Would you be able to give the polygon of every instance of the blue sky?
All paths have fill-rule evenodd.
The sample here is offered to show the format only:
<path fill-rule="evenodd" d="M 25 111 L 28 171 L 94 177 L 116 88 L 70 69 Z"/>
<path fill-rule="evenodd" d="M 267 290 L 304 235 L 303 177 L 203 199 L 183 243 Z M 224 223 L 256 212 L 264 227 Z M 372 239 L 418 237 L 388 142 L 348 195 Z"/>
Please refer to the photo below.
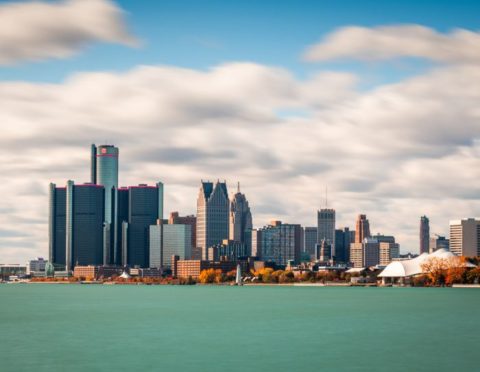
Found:
<path fill-rule="evenodd" d="M 394 81 L 423 71 L 430 66 L 429 62 L 407 59 L 388 64 L 339 61 L 313 64 L 302 61 L 301 56 L 306 47 L 317 42 L 326 34 L 342 26 L 354 25 L 371 27 L 380 25 L 414 23 L 425 25 L 444 33 L 456 27 L 473 30 L 480 30 L 480 2 L 471 0 L 449 1 L 444 0 L 402 1 L 357 1 L 353 0 L 327 1 L 275 1 L 271 0 L 255 1 L 250 0 L 240 1 L 174 1 L 170 0 L 154 1 L 121 0 L 116 3 L 127 13 L 127 20 L 130 30 L 141 40 L 142 45 L 136 48 L 119 45 L 100 43 L 89 45 L 84 52 L 66 59 L 37 62 L 26 62 L 13 66 L 0 66 L 0 79 L 59 82 L 75 71 L 125 71 L 137 65 L 150 65 L 165 64 L 200 69 L 205 69 L 228 61 L 250 61 L 268 65 L 284 66 L 301 78 L 307 76 L 319 68 L 337 71 L 351 71 L 362 74 L 367 87 L 383 82 Z"/>

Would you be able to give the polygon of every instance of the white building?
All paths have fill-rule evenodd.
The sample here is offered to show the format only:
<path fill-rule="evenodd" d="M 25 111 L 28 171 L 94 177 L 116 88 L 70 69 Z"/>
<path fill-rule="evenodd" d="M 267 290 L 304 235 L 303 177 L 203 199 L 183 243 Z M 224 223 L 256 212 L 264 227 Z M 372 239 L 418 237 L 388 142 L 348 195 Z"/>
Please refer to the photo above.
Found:
<path fill-rule="evenodd" d="M 414 258 L 409 260 L 393 261 L 377 276 L 380 278 L 406 278 L 416 276 L 424 273 L 422 266 L 423 264 L 432 258 L 447 259 L 452 259 L 457 257 L 451 252 L 447 250 L 443 249 L 439 249 L 434 252 L 430 254 L 424 253 Z M 475 265 L 468 263 L 464 263 L 468 267 L 475 267 Z"/>

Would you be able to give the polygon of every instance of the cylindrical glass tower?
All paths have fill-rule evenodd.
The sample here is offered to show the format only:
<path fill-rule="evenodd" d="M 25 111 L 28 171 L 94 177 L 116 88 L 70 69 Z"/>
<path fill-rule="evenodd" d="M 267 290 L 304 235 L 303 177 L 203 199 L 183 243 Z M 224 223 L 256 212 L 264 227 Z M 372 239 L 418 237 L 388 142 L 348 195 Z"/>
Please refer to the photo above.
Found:
<path fill-rule="evenodd" d="M 97 147 L 96 162 L 96 183 L 105 187 L 105 222 L 109 223 L 113 223 L 112 208 L 112 188 L 118 189 L 118 167 L 119 149 L 112 145 L 102 145 Z"/>

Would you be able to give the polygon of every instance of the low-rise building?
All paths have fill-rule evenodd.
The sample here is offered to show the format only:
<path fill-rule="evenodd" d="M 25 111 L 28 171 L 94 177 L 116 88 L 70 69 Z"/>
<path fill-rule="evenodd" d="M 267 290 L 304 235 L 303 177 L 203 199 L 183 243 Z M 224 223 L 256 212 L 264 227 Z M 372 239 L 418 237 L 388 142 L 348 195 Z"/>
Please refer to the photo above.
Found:
<path fill-rule="evenodd" d="M 8 280 L 10 276 L 16 276 L 20 277 L 21 276 L 26 275 L 26 266 L 21 265 L 17 264 L 0 264 L 0 279 L 4 280 Z"/>
<path fill-rule="evenodd" d="M 33 260 L 29 260 L 26 265 L 26 275 L 30 275 L 35 272 L 43 272 L 45 271 L 45 267 L 48 261 L 43 259 L 42 257 L 38 257 L 37 259 Z"/>

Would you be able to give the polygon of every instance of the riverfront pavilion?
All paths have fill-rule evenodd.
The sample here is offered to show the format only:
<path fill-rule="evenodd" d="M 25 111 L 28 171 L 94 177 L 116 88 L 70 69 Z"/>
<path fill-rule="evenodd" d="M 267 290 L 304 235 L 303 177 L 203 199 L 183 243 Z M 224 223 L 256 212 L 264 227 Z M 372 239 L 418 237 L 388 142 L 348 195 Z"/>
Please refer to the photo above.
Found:
<path fill-rule="evenodd" d="M 418 275 L 425 274 L 422 268 L 422 264 L 433 258 L 446 259 L 450 259 L 458 257 L 451 252 L 445 249 L 440 249 L 430 254 L 423 253 L 417 257 L 407 260 L 393 261 L 385 267 L 385 269 L 377 276 L 382 279 L 382 284 L 399 282 L 403 283 L 410 278 Z M 474 267 L 476 266 L 468 262 L 464 264 L 468 267 Z"/>

